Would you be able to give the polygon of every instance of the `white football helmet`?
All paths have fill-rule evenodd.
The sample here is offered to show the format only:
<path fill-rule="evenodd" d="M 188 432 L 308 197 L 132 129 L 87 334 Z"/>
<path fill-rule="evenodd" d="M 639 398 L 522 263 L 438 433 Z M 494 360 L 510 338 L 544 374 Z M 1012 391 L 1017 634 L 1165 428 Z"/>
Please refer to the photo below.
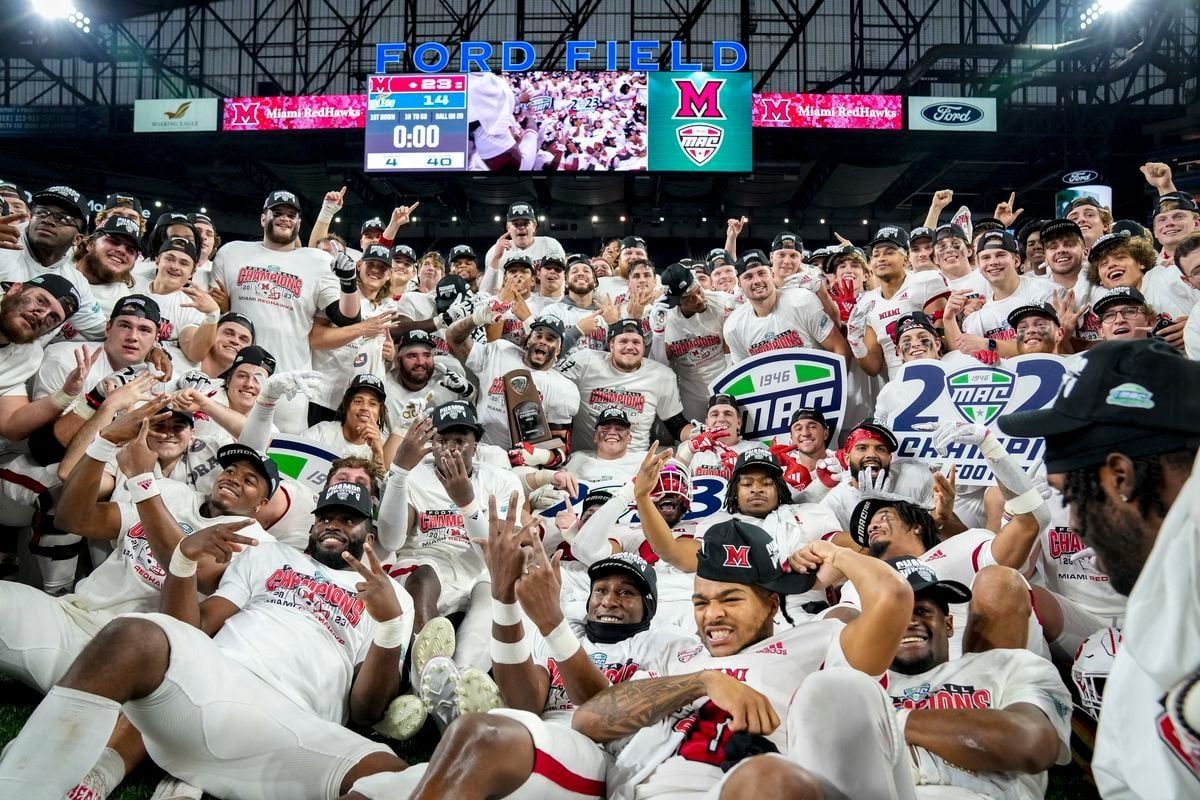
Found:
<path fill-rule="evenodd" d="M 1094 718 L 1098 720 L 1100 712 L 1104 688 L 1118 649 L 1122 641 L 1122 634 L 1117 628 L 1108 627 L 1096 631 L 1082 643 L 1076 653 L 1071 673 L 1073 681 L 1078 689 L 1083 708 Z"/>

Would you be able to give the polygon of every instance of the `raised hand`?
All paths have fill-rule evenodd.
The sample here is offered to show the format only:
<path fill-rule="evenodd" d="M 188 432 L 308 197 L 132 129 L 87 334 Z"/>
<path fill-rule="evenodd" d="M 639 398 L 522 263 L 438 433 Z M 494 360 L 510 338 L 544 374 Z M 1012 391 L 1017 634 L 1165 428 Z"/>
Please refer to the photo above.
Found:
<path fill-rule="evenodd" d="M 74 397 L 78 396 L 84 389 L 86 380 L 93 366 L 99 358 L 103 348 L 98 346 L 90 352 L 86 347 L 78 347 L 74 352 L 76 366 L 67 374 L 62 387 L 64 394 Z"/>
<path fill-rule="evenodd" d="M 205 315 L 220 311 L 220 307 L 216 300 L 206 291 L 195 285 L 189 283 L 184 286 L 181 291 L 189 298 L 189 302 L 181 303 L 181 307 L 193 308 Z"/>
<path fill-rule="evenodd" d="M 101 431 L 100 435 L 109 441 L 119 445 L 125 444 L 133 440 L 138 435 L 143 421 L 147 420 L 160 413 L 166 408 L 171 398 L 169 394 L 161 394 L 137 409 L 126 413 L 118 417 Z"/>
<path fill-rule="evenodd" d="M 739 218 L 731 218 L 727 219 L 727 233 L 731 233 L 736 237 L 740 235 L 745 226 L 749 221 L 747 217 L 743 216 Z"/>
<path fill-rule="evenodd" d="M 634 479 L 634 493 L 636 498 L 643 498 L 648 497 L 657 484 L 663 467 L 668 459 L 673 455 L 673 450 L 668 448 L 658 452 L 658 442 L 656 439 L 651 445 L 646 455 L 640 465 Z"/>
<path fill-rule="evenodd" d="M 178 546 L 181 554 L 194 561 L 198 561 L 205 557 L 211 557 L 218 563 L 228 563 L 235 554 L 242 551 L 245 546 L 258 546 L 258 540 L 238 532 L 255 522 L 251 517 L 235 521 L 219 523 L 199 530 L 183 538 Z"/>
<path fill-rule="evenodd" d="M 149 429 L 150 419 L 143 418 L 140 422 L 136 437 L 127 442 L 117 453 L 116 461 L 121 473 L 127 477 L 132 477 L 152 471 L 157 460 L 157 454 L 149 448 L 147 440 Z"/>
<path fill-rule="evenodd" d="M 209 288 L 208 293 L 217 304 L 221 313 L 227 313 L 230 309 L 230 300 L 229 295 L 225 288 L 220 283 L 213 283 Z"/>
<path fill-rule="evenodd" d="M 1173 184 L 1173 177 L 1171 168 L 1168 164 L 1161 162 L 1147 162 L 1139 168 L 1149 185 L 1158 190 L 1160 195 L 1171 191 Z"/>
<path fill-rule="evenodd" d="M 536 544 L 531 548 L 532 554 L 516 584 L 515 591 L 517 599 L 525 613 L 544 636 L 550 634 L 564 619 L 561 601 L 562 586 L 560 568 L 563 551 L 556 551 L 552 558 L 547 558 L 544 548 Z"/>
<path fill-rule="evenodd" d="M 1010 227 L 1013 221 L 1023 213 L 1023 208 L 1014 210 L 1015 204 L 1015 191 L 1010 193 L 1010 198 L 1006 201 L 1002 201 L 996 205 L 993 215 L 996 219 L 1000 220 L 1006 227 Z"/>
<path fill-rule="evenodd" d="M 941 210 L 947 207 L 953 200 L 953 191 L 949 189 L 936 190 L 931 200 L 931 208 Z"/>
<path fill-rule="evenodd" d="M 385 311 L 368 318 L 360 323 L 362 327 L 362 336 L 368 339 L 390 332 L 399 322 L 399 314 L 395 311 Z"/>
<path fill-rule="evenodd" d="M 323 205 L 328 206 L 336 210 L 342 208 L 344 204 L 344 197 L 348 187 L 344 186 L 338 191 L 330 191 L 325 194 L 323 200 Z"/>
<path fill-rule="evenodd" d="M 846 550 L 826 540 L 814 540 L 788 556 L 788 563 L 792 571 L 800 573 L 815 572 L 818 586 L 830 586 L 841 582 L 845 576 L 835 565 L 835 559 Z"/>
<path fill-rule="evenodd" d="M 450 498 L 460 509 L 470 505 L 475 498 L 474 489 L 461 454 L 457 450 L 452 450 L 438 457 L 435 462 L 435 473 Z"/>
<path fill-rule="evenodd" d="M 944 525 L 946 521 L 954 517 L 954 508 L 956 497 L 956 485 L 957 465 L 952 465 L 948 473 L 944 474 L 939 471 L 932 472 L 934 484 L 935 505 L 931 515 L 939 525 Z"/>
<path fill-rule="evenodd" d="M 413 214 L 419 206 L 419 201 L 415 201 L 412 205 L 408 206 L 401 205 L 393 209 L 391 216 L 391 224 L 397 227 L 401 227 L 409 223 Z"/>
<path fill-rule="evenodd" d="M 566 493 L 571 499 L 579 497 L 579 485 L 577 477 L 572 473 L 565 470 L 559 470 L 554 473 L 552 480 L 552 485 L 557 489 Z"/>
<path fill-rule="evenodd" d="M 269 378 L 261 394 L 267 401 L 274 402 L 285 396 L 290 400 L 302 392 L 309 396 L 320 387 L 323 378 L 319 372 L 300 370 L 296 371 L 287 371 L 273 375 Z"/>
<path fill-rule="evenodd" d="M 619 310 L 614 303 L 610 295 L 606 294 L 600 294 L 596 296 L 596 301 L 599 306 L 601 314 L 607 324 L 611 325 L 617 321 L 620 317 Z"/>
<path fill-rule="evenodd" d="M 11 213 L 0 217 L 0 249 L 13 250 L 22 250 L 21 237 L 21 231 L 17 226 L 24 218 L 22 214 L 16 213 Z"/>
<path fill-rule="evenodd" d="M 839 310 L 839 315 L 843 323 L 849 321 L 857 302 L 856 287 L 853 278 L 848 277 L 834 283 L 829 289 L 829 293 Z"/>
<path fill-rule="evenodd" d="M 156 382 L 155 378 L 147 372 L 141 372 L 128 382 L 109 389 L 102 402 L 103 407 L 107 408 L 115 414 L 127 411 L 140 402 L 151 400 L 151 391 Z M 110 386 L 111 376 L 101 382 Z"/>
<path fill-rule="evenodd" d="M 373 545 L 374 536 L 368 536 L 363 551 L 367 561 L 365 565 L 347 551 L 343 551 L 342 558 L 364 579 L 355 585 L 355 590 L 370 617 L 380 623 L 399 618 L 402 614 L 402 608 L 392 580 L 386 573 L 375 555 Z"/>
<path fill-rule="evenodd" d="M 951 444 L 980 445 L 989 434 L 989 430 L 985 426 L 974 423 L 950 420 L 939 423 L 922 423 L 915 425 L 914 429 L 933 433 L 931 445 L 944 456 L 947 454 Z"/>
<path fill-rule="evenodd" d="M 525 568 L 526 554 L 523 546 L 535 522 L 520 528 L 516 523 L 519 506 L 519 496 L 514 491 L 509 499 L 506 514 L 502 519 L 498 513 L 496 498 L 492 496 L 488 498 L 489 535 L 487 540 L 473 540 L 483 551 L 491 580 L 493 597 L 503 602 L 516 602 L 516 585 Z"/>
<path fill-rule="evenodd" d="M 394 457 L 394 464 L 402 469 L 412 471 L 432 450 L 431 442 L 433 430 L 432 420 L 426 416 L 410 427 L 400 444 Z"/>
<path fill-rule="evenodd" d="M 169 381 L 173 374 L 173 363 L 168 353 L 160 347 L 155 346 L 151 348 L 146 360 L 157 374 L 161 382 Z"/>

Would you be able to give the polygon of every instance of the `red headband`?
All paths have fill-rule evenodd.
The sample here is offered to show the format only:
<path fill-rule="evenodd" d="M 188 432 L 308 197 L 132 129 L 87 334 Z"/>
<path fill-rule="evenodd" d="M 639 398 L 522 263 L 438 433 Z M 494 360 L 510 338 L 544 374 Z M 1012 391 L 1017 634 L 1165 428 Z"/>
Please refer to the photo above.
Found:
<path fill-rule="evenodd" d="M 872 441 L 888 446 L 888 443 L 877 433 L 869 429 L 863 428 L 859 428 L 850 433 L 845 443 L 843 450 L 847 453 L 851 450 L 859 443 Z"/>

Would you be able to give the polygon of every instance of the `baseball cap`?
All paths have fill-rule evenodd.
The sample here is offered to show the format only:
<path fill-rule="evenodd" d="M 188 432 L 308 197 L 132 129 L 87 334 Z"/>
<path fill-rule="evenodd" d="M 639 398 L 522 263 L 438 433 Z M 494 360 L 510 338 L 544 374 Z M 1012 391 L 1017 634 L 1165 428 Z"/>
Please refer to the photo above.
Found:
<path fill-rule="evenodd" d="M 576 264 L 581 264 L 586 266 L 595 274 L 595 269 L 591 261 L 591 258 L 584 254 L 580 253 L 574 253 L 567 256 L 566 266 L 568 271 Z"/>
<path fill-rule="evenodd" d="M 669 307 L 675 307 L 679 305 L 683 296 L 695 286 L 698 282 L 692 270 L 680 263 L 676 262 L 669 265 L 663 272 L 660 279 L 663 288 L 665 305 Z"/>
<path fill-rule="evenodd" d="M 1033 219 L 1020 226 L 1016 232 L 1016 237 L 1023 247 L 1026 247 L 1029 237 L 1036 232 L 1040 234 L 1046 221 L 1038 219 Z"/>
<path fill-rule="evenodd" d="M 396 348 L 397 352 L 413 346 L 420 346 L 425 347 L 431 350 L 435 350 L 435 345 L 429 333 L 425 331 L 417 329 L 411 329 L 402 333 L 396 343 Z"/>
<path fill-rule="evenodd" d="M 534 330 L 541 329 L 547 330 L 554 334 L 560 341 L 564 339 L 565 329 L 562 321 L 558 317 L 544 315 L 534 320 L 530 325 L 530 333 Z"/>
<path fill-rule="evenodd" d="M 1091 248 L 1088 254 L 1088 259 L 1091 264 L 1097 265 L 1106 252 L 1128 241 L 1132 238 L 1132 234 L 1127 230 L 1118 232 L 1114 231 L 1103 235 L 1096 239 Z"/>
<path fill-rule="evenodd" d="M 849 532 L 853 540 L 862 547 L 869 547 L 869 542 L 868 528 L 871 520 L 877 512 L 885 508 L 891 508 L 896 506 L 900 500 L 877 497 L 865 499 L 859 502 L 852 511 L 850 518 L 850 528 Z"/>
<path fill-rule="evenodd" d="M 272 497 L 280 484 L 280 477 L 277 464 L 265 454 L 244 444 L 234 443 L 221 447 L 217 453 L 217 461 L 224 469 L 236 462 L 245 461 L 251 464 L 257 472 L 267 480 L 269 490 L 266 497 Z"/>
<path fill-rule="evenodd" d="M 1160 338 L 1103 342 L 1066 360 L 1067 375 L 1051 408 L 1002 415 L 997 421 L 1001 430 L 1010 436 L 1045 437 L 1045 463 L 1049 473 L 1060 473 L 1102 463 L 1109 453 L 1117 451 L 1131 457 L 1150 455 L 1180 448 L 1186 439 L 1200 437 L 1200 415 L 1195 414 L 1195 398 L 1200 396 L 1200 363 L 1190 360 Z"/>
<path fill-rule="evenodd" d="M 143 210 L 142 206 L 139 200 L 131 194 L 125 193 L 114 193 L 106 196 L 103 207 L 104 210 L 120 207 L 128 207 L 134 210 L 140 215 Z"/>
<path fill-rule="evenodd" d="M 218 319 L 218 326 L 225 323 L 231 322 L 245 327 L 251 334 L 252 338 L 256 335 L 253 322 L 246 316 L 236 312 L 227 312 Z"/>
<path fill-rule="evenodd" d="M 459 258 L 467 258 L 473 261 L 478 261 L 477 254 L 469 244 L 458 244 L 451 248 L 448 255 L 447 262 L 452 263 Z"/>
<path fill-rule="evenodd" d="M 612 492 L 604 489 L 590 490 L 581 503 L 581 516 L 594 506 L 601 506 L 608 502 L 613 496 Z"/>
<path fill-rule="evenodd" d="M 1137 288 L 1125 286 L 1119 286 L 1108 291 L 1092 304 L 1092 311 L 1097 317 L 1101 317 L 1107 309 L 1115 305 L 1135 304 L 1141 306 L 1146 305 L 1145 297 Z"/>
<path fill-rule="evenodd" d="M 770 252 L 786 249 L 803 250 L 803 243 L 800 237 L 794 233 L 788 232 L 781 232 L 773 238 L 770 248 Z"/>
<path fill-rule="evenodd" d="M 532 205 L 526 202 L 517 202 L 510 205 L 507 214 L 507 221 L 528 220 L 535 220 L 536 216 Z"/>
<path fill-rule="evenodd" d="M 1131 236 L 1136 237 L 1148 238 L 1149 234 L 1146 228 L 1135 220 L 1117 220 L 1113 222 L 1111 232 L 1115 234 L 1127 233 Z"/>
<path fill-rule="evenodd" d="M 229 368 L 221 377 L 225 380 L 239 366 L 243 364 L 249 364 L 262 367 L 266 370 L 268 375 L 272 375 L 276 367 L 276 359 L 266 350 L 260 346 L 252 345 L 239 350 Z"/>
<path fill-rule="evenodd" d="M 711 276 L 713 269 L 712 265 L 704 261 L 697 260 L 686 266 L 695 274 L 702 274 Z"/>
<path fill-rule="evenodd" d="M 856 433 L 860 431 L 871 434 L 883 440 L 885 444 L 889 447 L 891 453 L 895 453 L 898 449 L 898 442 L 893 432 L 883 424 L 873 419 L 865 419 L 849 430 L 848 435 L 848 439 Z"/>
<path fill-rule="evenodd" d="M 642 238 L 634 235 L 630 235 L 620 239 L 620 248 L 621 250 L 629 248 L 646 248 L 646 241 Z"/>
<path fill-rule="evenodd" d="M 735 269 L 739 277 L 750 270 L 760 266 L 770 266 L 769 258 L 760 250 L 756 249 L 751 249 L 742 254 L 734 263 Z"/>
<path fill-rule="evenodd" d="M 3 179 L 0 179 L 0 193 L 7 192 L 19 195 L 23 199 L 31 196 L 18 185 L 11 181 Z"/>
<path fill-rule="evenodd" d="M 951 580 L 940 580 L 934 571 L 926 564 L 917 558 L 910 556 L 905 556 L 885 561 L 890 565 L 903 577 L 908 581 L 914 592 L 914 600 L 927 599 L 945 608 L 951 605 L 969 602 L 972 596 L 970 589 L 962 583 Z"/>
<path fill-rule="evenodd" d="M 962 227 L 955 223 L 947 223 L 937 227 L 934 234 L 934 239 L 935 243 L 948 238 L 957 238 L 969 243 L 970 241 Z"/>
<path fill-rule="evenodd" d="M 273 208 L 280 205 L 290 205 L 298 211 L 301 210 L 298 198 L 295 194 L 290 191 L 284 190 L 275 190 L 270 193 L 264 202 L 264 209 Z"/>
<path fill-rule="evenodd" d="M 1190 193 L 1182 191 L 1176 191 L 1161 195 L 1155 199 L 1155 214 L 1159 213 L 1159 210 L 1164 203 L 1171 202 L 1177 204 L 1179 208 L 1195 212 L 1200 210 L 1194 198 Z"/>
<path fill-rule="evenodd" d="M 360 232 L 363 233 L 371 229 L 377 229 L 381 231 L 386 227 L 380 217 L 373 217 L 364 221 L 361 226 Z"/>
<path fill-rule="evenodd" d="M 705 262 L 711 266 L 720 266 L 713 263 L 717 261 L 722 261 L 726 264 L 731 264 L 734 260 L 726 249 L 722 248 L 714 248 L 709 251 L 705 257 Z"/>
<path fill-rule="evenodd" d="M 561 257 L 553 253 L 542 258 L 539 264 L 539 269 L 555 269 L 561 271 L 566 271 L 566 266 L 565 261 Z"/>
<path fill-rule="evenodd" d="M 186 215 L 178 212 L 164 212 L 157 217 L 153 227 L 157 229 L 165 226 L 181 224 L 191 225 L 190 221 Z"/>
<path fill-rule="evenodd" d="M 829 423 L 822 412 L 814 408 L 800 408 L 793 412 L 789 421 L 789 428 L 797 422 L 803 419 L 811 420 L 816 422 L 826 429 L 829 429 Z"/>
<path fill-rule="evenodd" d="M 465 428 L 474 431 L 478 437 L 482 436 L 483 430 L 478 421 L 475 407 L 471 403 L 461 400 L 455 400 L 435 407 L 431 415 L 434 431 L 443 432 L 456 428 Z"/>
<path fill-rule="evenodd" d="M 601 410 L 597 418 L 596 426 L 607 424 L 615 424 L 622 425 L 628 428 L 632 424 L 626 411 L 622 408 L 618 406 L 608 406 Z"/>
<path fill-rule="evenodd" d="M 143 294 L 132 294 L 119 299 L 115 305 L 109 319 L 113 320 L 121 316 L 133 316 L 147 319 L 157 325 L 161 322 L 160 308 L 155 300 Z"/>
<path fill-rule="evenodd" d="M 899 226 L 891 225 L 879 228 L 873 238 L 868 242 L 866 250 L 868 251 L 878 244 L 890 244 L 902 250 L 907 251 L 909 247 L 910 239 L 910 235 L 907 230 Z"/>
<path fill-rule="evenodd" d="M 739 519 L 732 519 L 712 526 L 705 532 L 697 558 L 697 577 L 718 582 L 759 586 L 782 595 L 801 594 L 812 588 L 816 577 L 814 572 L 798 573 L 786 571 L 780 561 L 778 548 L 770 535 L 762 528 Z"/>
<path fill-rule="evenodd" d="M 505 271 L 515 268 L 533 270 L 533 260 L 527 253 L 513 253 L 505 258 L 501 265 L 501 269 Z"/>
<path fill-rule="evenodd" d="M 194 261 L 199 257 L 195 246 L 190 240 L 180 237 L 170 237 L 165 239 L 158 249 L 157 256 L 170 251 L 180 252 L 188 256 Z"/>
<path fill-rule="evenodd" d="M 194 212 L 187 215 L 187 219 L 194 225 L 199 222 L 201 223 L 205 223 L 215 228 L 215 224 L 212 219 L 208 214 L 199 212 Z"/>
<path fill-rule="evenodd" d="M 367 489 L 358 483 L 344 482 L 328 486 L 320 495 L 314 510 L 314 514 L 318 514 L 326 509 L 337 508 L 348 510 L 370 520 L 373 511 L 370 495 Z"/>
<path fill-rule="evenodd" d="M 23 286 L 36 286 L 52 295 L 63 307 L 64 321 L 72 316 L 78 311 L 81 301 L 80 293 L 69 280 L 53 273 L 44 273 L 22 282 Z"/>
<path fill-rule="evenodd" d="M 1063 218 L 1058 218 L 1043 223 L 1041 230 L 1041 239 L 1043 243 L 1056 239 L 1071 236 L 1083 240 L 1083 234 L 1077 223 L 1071 220 Z"/>
<path fill-rule="evenodd" d="M 1085 206 L 1091 206 L 1098 209 L 1103 208 L 1097 199 L 1089 195 L 1082 195 L 1071 200 L 1066 207 L 1068 211 Z"/>
<path fill-rule="evenodd" d="M 435 305 L 437 312 L 444 312 L 456 301 L 467 296 L 468 290 L 466 282 L 459 275 L 449 274 L 441 278 L 436 285 L 434 292 L 435 298 Z"/>
<path fill-rule="evenodd" d="M 648 335 L 648 330 L 644 328 L 641 320 L 630 318 L 624 318 L 618 320 L 608 327 L 606 337 L 606 342 L 610 344 L 615 337 L 624 333 L 639 333 L 645 340 Z"/>
<path fill-rule="evenodd" d="M 934 230 L 926 226 L 920 226 L 913 228 L 909 235 L 909 243 L 910 245 L 914 243 L 919 239 L 926 238 L 932 240 L 934 235 Z"/>
<path fill-rule="evenodd" d="M 1019 255 L 1020 251 L 1020 246 L 1015 236 L 1006 230 L 999 230 L 994 229 L 984 232 L 979 240 L 977 248 L 980 251 L 994 249 L 998 249 Z"/>
<path fill-rule="evenodd" d="M 901 316 L 893 326 L 891 334 L 894 344 L 898 344 L 900 338 L 906 331 L 914 329 L 924 329 L 937 338 L 939 335 L 930 318 L 924 312 L 914 311 Z"/>
<path fill-rule="evenodd" d="M 139 254 L 144 252 L 141 241 L 141 231 L 137 222 L 122 216 L 108 216 L 95 231 L 96 237 L 101 235 L 124 238 Z"/>
<path fill-rule="evenodd" d="M 391 259 L 389 249 L 383 245 L 377 244 L 371 244 L 366 247 L 359 261 L 377 261 L 390 266 Z"/>
<path fill-rule="evenodd" d="M 71 187 L 63 185 L 54 185 L 33 194 L 32 201 L 37 204 L 59 206 L 70 212 L 76 217 L 86 223 L 88 216 L 86 212 L 87 202 L 81 193 Z"/>
<path fill-rule="evenodd" d="M 766 447 L 753 447 L 739 454 L 736 460 L 732 474 L 735 476 L 751 468 L 761 468 L 777 476 L 783 476 L 783 469 L 777 457 Z"/>
<path fill-rule="evenodd" d="M 1029 304 L 1020 306 L 1015 309 L 1008 315 L 1007 320 L 1009 326 L 1015 330 L 1019 322 L 1025 318 L 1031 316 L 1037 316 L 1052 320 L 1057 325 L 1061 325 L 1058 315 L 1051 304 L 1047 303 L 1040 304 Z"/>
<path fill-rule="evenodd" d="M 411 262 L 416 263 L 417 259 L 415 252 L 411 247 L 405 244 L 396 244 L 391 248 L 390 255 L 390 259 L 394 260 L 399 257 L 408 258 Z"/>
<path fill-rule="evenodd" d="M 366 389 L 374 392 L 381 402 L 386 401 L 386 392 L 383 381 L 372 373 L 359 373 L 352 378 L 346 390 L 345 396 L 348 397 L 360 389 Z"/>
<path fill-rule="evenodd" d="M 974 222 L 973 229 L 975 236 L 979 236 L 980 234 L 992 231 L 1003 231 L 1008 228 L 1003 222 L 996 218 L 992 217 L 985 217 Z"/>
<path fill-rule="evenodd" d="M 711 395 L 708 401 L 707 408 L 712 408 L 719 405 L 727 405 L 740 410 L 740 405 L 736 397 L 727 393 L 716 393 Z"/>
<path fill-rule="evenodd" d="M 656 611 L 657 603 L 657 577 L 654 568 L 638 555 L 630 552 L 620 552 L 594 562 L 587 570 L 591 582 L 612 574 L 616 574 L 629 578 L 641 591 L 644 597 L 646 607 L 644 621 L 650 620 Z"/>

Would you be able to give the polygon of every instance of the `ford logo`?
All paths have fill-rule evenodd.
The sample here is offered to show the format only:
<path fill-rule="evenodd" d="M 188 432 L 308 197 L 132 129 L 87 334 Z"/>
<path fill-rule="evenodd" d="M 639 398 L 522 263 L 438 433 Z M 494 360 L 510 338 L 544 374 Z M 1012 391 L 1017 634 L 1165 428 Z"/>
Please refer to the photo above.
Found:
<path fill-rule="evenodd" d="M 1064 175 L 1062 179 L 1063 183 L 1067 185 L 1078 185 L 1090 183 L 1098 179 L 1100 174 L 1093 170 L 1077 170 Z"/>
<path fill-rule="evenodd" d="M 984 118 L 985 113 L 982 109 L 966 103 L 956 102 L 941 102 L 926 107 L 921 110 L 921 115 L 927 120 L 934 123 L 953 126 L 966 125 L 978 122 Z"/>

